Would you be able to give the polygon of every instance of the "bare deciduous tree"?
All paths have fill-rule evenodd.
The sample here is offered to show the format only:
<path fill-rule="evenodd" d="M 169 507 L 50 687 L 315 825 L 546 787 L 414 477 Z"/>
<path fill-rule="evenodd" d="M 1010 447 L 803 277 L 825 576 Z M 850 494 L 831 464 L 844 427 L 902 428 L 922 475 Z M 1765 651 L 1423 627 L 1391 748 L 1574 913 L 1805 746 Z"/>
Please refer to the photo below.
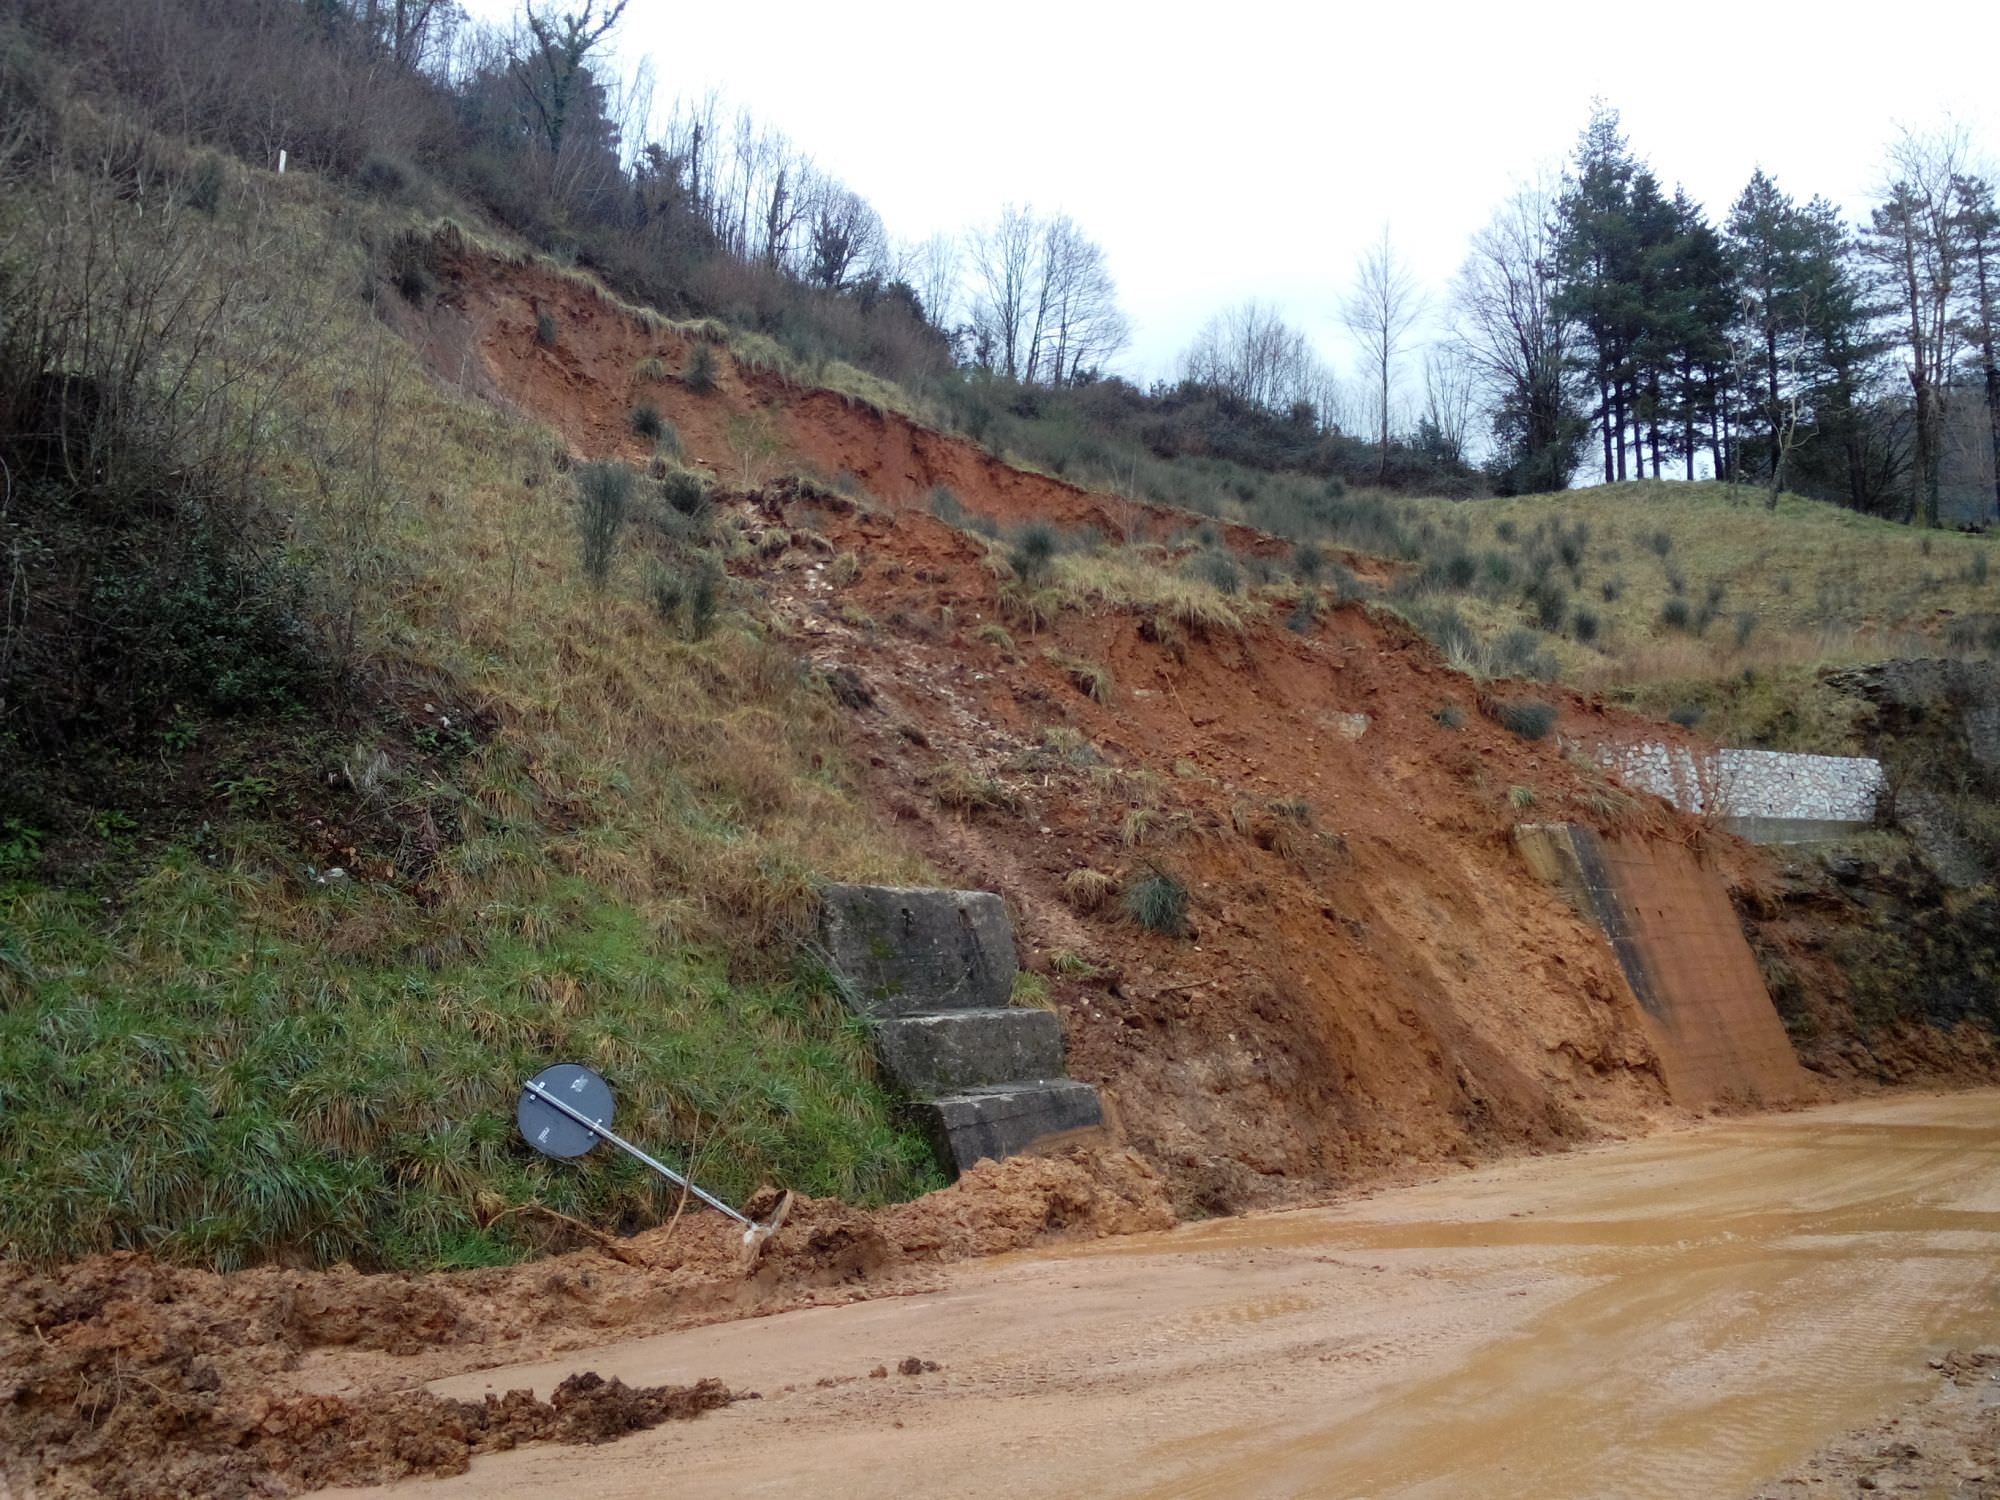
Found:
<path fill-rule="evenodd" d="M 1425 351 L 1423 368 L 1424 398 L 1422 426 L 1439 457 L 1457 464 L 1467 463 L 1473 415 L 1477 402 L 1478 375 L 1471 361 L 1459 344 L 1447 342 L 1433 345 Z"/>
<path fill-rule="evenodd" d="M 902 275 L 917 293 L 927 318 L 934 327 L 949 331 L 958 309 L 962 268 L 960 244 L 956 237 L 945 234 L 934 234 L 920 244 L 910 248 L 903 255 Z"/>
<path fill-rule="evenodd" d="M 1050 385 L 1074 382 L 1125 347 L 1130 329 L 1116 304 L 1116 290 L 1101 250 L 1065 214 L 1042 220 L 1029 208 L 1005 205 L 994 224 L 970 237 L 970 255 L 975 291 L 973 315 L 976 361 L 1010 379 Z"/>
<path fill-rule="evenodd" d="M 1184 380 L 1211 387 L 1273 412 L 1286 412 L 1302 402 L 1311 406 L 1322 426 L 1334 425 L 1338 408 L 1338 382 L 1301 332 L 1287 325 L 1277 309 L 1253 299 L 1219 313 L 1206 323 L 1181 358 L 1180 373 Z"/>
<path fill-rule="evenodd" d="M 1915 411 L 1917 509 L 1923 526 L 1939 525 L 1939 486 L 1949 374 L 1956 358 L 1958 330 L 1954 318 L 1960 251 L 1956 192 L 1967 148 L 1963 131 L 1949 127 L 1928 135 L 1906 132 L 1889 151 L 1889 183 L 1864 236 L 1865 252 L 1878 268 L 1880 282 L 1896 299 L 1898 325 Z"/>
<path fill-rule="evenodd" d="M 1380 454 L 1378 477 L 1386 478 L 1394 405 L 1395 367 L 1424 308 L 1424 298 L 1414 276 L 1393 247 L 1386 225 L 1379 241 L 1364 254 L 1358 266 L 1354 287 L 1342 304 L 1341 317 L 1362 351 L 1364 365 L 1370 373 Z"/>
<path fill-rule="evenodd" d="M 1451 313 L 1455 340 L 1483 384 L 1486 412 L 1515 484 L 1525 491 L 1561 489 L 1568 484 L 1575 466 L 1575 424 L 1566 385 L 1572 328 L 1557 299 L 1555 229 L 1556 189 L 1544 179 L 1519 188 L 1472 239 L 1470 251 L 1452 290 Z"/>

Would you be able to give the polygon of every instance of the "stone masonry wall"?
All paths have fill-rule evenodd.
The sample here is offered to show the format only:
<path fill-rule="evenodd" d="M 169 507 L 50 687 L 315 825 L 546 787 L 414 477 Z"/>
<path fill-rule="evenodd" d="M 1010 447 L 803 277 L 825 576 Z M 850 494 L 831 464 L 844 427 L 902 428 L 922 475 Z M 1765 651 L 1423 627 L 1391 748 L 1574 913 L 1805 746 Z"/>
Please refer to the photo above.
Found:
<path fill-rule="evenodd" d="M 1876 760 L 1727 748 L 1701 756 L 1684 748 L 1655 743 L 1598 746 L 1598 762 L 1619 775 L 1631 787 L 1658 795 L 1686 812 L 1728 819 L 1788 824 L 1866 824 L 1873 821 L 1885 783 L 1881 765 Z"/>

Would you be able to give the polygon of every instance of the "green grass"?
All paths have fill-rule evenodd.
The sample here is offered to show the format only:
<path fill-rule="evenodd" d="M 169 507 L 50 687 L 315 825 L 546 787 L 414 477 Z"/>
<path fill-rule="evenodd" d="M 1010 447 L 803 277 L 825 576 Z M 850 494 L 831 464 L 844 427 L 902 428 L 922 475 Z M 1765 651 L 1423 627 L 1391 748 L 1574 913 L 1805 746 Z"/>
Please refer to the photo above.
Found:
<path fill-rule="evenodd" d="M 647 585 L 661 562 L 704 562 L 706 495 L 656 498 L 684 527 L 626 526 L 610 541 L 598 590 L 577 556 L 573 457 L 552 433 L 438 381 L 353 292 L 371 277 L 367 248 L 405 227 L 382 205 L 356 205 L 304 173 L 230 196 L 242 241 L 275 248 L 226 265 L 233 283 L 254 289 L 218 333 L 246 357 L 310 343 L 273 393 L 265 444 L 248 453 L 290 557 L 311 574 L 368 701 L 311 724 L 310 752 L 275 758 L 226 724 L 201 722 L 161 751 L 216 766 L 212 797 L 137 827 L 117 802 L 83 810 L 118 857 L 58 876 L 42 857 L 80 835 L 47 815 L 0 820 L 0 1253 L 54 1259 L 128 1245 L 219 1267 L 270 1259 L 408 1266 L 480 1263 L 533 1252 L 554 1234 L 530 1203 L 615 1231 L 658 1221 L 674 1204 L 640 1167 L 602 1152 L 578 1164 L 544 1163 L 515 1138 L 511 1115 L 522 1078 L 564 1057 L 604 1069 L 630 1134 L 731 1199 L 765 1181 L 865 1202 L 914 1194 L 940 1181 L 928 1151 L 873 1080 L 862 1036 L 800 956 L 820 877 L 919 883 L 930 873 L 872 814 L 838 745 L 838 707 L 745 598 L 714 587 L 684 623 L 662 624 Z M 386 753 L 387 773 L 367 792 L 327 773 Z M 346 879 L 324 887 L 304 874 L 338 835 Z M 424 749 L 448 715 L 464 742 L 447 758 Z M 271 742 L 307 744 L 306 726 L 284 725 Z"/>
<path fill-rule="evenodd" d="M 1594 616 L 1593 626 L 1556 646 L 1566 677 L 1589 687 L 1619 687 L 1673 680 L 1697 680 L 1752 668 L 1857 661 L 1895 653 L 1935 654 L 1942 649 L 1988 649 L 1983 632 L 1950 631 L 1951 621 L 1985 621 L 2000 613 L 2000 585 L 1989 564 L 1996 540 L 1953 533 L 1929 533 L 1788 494 L 1769 512 L 1759 491 L 1710 482 L 1647 481 L 1469 504 L 1422 500 L 1400 502 L 1408 525 L 1435 527 L 1431 550 L 1455 546 L 1475 558 L 1500 557 L 1521 577 L 1536 565 Z M 1506 612 L 1531 620 L 1532 603 L 1522 590 L 1482 590 Z"/>
<path fill-rule="evenodd" d="M 894 1123 L 888 1098 L 869 1079 L 863 1035 L 809 970 L 770 983 L 734 984 L 723 963 L 659 940 L 636 913 L 577 879 L 555 881 L 536 902 L 492 907 L 478 932 L 429 932 L 429 953 L 345 952 L 361 933 L 423 930 L 425 918 L 390 894 L 349 883 L 292 894 L 288 931 L 265 929 L 258 918 L 284 878 L 236 861 L 219 870 L 178 849 L 165 854 L 108 925 L 93 899 L 24 884 L 0 894 L 0 930 L 10 934 L 0 969 L 0 1253 L 43 1259 L 134 1246 L 226 1268 L 270 1257 L 412 1266 L 503 1260 L 533 1246 L 538 1221 L 505 1212 L 530 1201 L 608 1228 L 653 1223 L 673 1206 L 665 1185 L 608 1148 L 570 1164 L 542 1160 L 518 1140 L 511 1117 L 521 1081 L 553 1060 L 581 1061 L 605 1073 L 619 1100 L 619 1128 L 675 1165 L 694 1159 L 703 1186 L 736 1200 L 765 1180 L 864 1203 L 911 1194 L 939 1180 L 924 1146 Z"/>

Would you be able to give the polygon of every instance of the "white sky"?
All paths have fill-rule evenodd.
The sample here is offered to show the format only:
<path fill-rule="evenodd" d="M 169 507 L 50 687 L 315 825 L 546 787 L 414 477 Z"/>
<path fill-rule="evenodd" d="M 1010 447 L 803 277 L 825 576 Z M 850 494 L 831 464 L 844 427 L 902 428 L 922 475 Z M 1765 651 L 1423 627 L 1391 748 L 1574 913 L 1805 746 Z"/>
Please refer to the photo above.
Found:
<path fill-rule="evenodd" d="M 1212 312 L 1252 295 L 1278 302 L 1347 378 L 1354 367 L 1336 309 L 1361 251 L 1383 225 L 1438 300 L 1475 230 L 1516 181 L 1568 154 L 1598 93 L 1618 108 L 1633 146 L 1670 188 L 1681 183 L 1718 218 L 1759 162 L 1799 199 L 1820 192 L 1859 215 L 1881 177 L 1884 147 L 1903 123 L 1924 129 L 1949 115 L 1968 128 L 1981 155 L 2000 153 L 2000 4 L 1990 0 L 1906 0 L 1887 6 L 1696 0 L 1653 6 L 1595 3 L 1287 5 L 1251 0 L 1224 5 L 876 0 L 866 5 L 631 2 L 615 48 L 623 64 L 651 56 L 660 101 L 714 89 L 781 131 L 874 204 L 899 240 L 967 228 L 1010 200 L 1070 213 L 1105 249 L 1135 334 L 1121 371 L 1143 381 L 1170 371 L 1177 353 Z M 512 11 L 511 0 L 469 0 L 473 13 L 498 20 Z"/>

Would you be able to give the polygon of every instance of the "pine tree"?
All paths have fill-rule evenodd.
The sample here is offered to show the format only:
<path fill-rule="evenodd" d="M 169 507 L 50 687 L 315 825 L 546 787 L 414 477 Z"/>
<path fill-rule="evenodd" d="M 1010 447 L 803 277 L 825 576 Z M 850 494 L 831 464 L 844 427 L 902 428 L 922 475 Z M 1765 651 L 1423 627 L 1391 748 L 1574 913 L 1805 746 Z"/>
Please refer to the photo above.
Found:
<path fill-rule="evenodd" d="M 1981 379 L 1988 417 L 1993 458 L 1996 515 L 2000 515 L 2000 361 L 1996 361 L 1996 344 L 2000 344 L 2000 211 L 1996 211 L 1994 185 L 1977 176 L 1963 176 L 1956 183 L 1958 231 L 1969 283 L 1963 332 Z"/>
<path fill-rule="evenodd" d="M 1724 463 L 1719 428 L 1729 360 L 1728 329 L 1735 305 L 1733 276 L 1722 237 L 1706 220 L 1699 206 L 1680 191 L 1674 201 L 1675 225 L 1664 302 L 1671 324 L 1666 344 L 1670 395 L 1668 411 L 1679 427 L 1677 451 L 1687 480 L 1695 478 L 1695 456 L 1705 429 L 1716 474 L 1724 472 Z"/>
<path fill-rule="evenodd" d="M 1626 478 L 1624 431 L 1631 404 L 1632 352 L 1639 311 L 1637 251 L 1632 220 L 1633 181 L 1639 169 L 1620 130 L 1617 110 L 1599 101 L 1581 137 L 1558 206 L 1558 304 L 1564 317 L 1574 320 L 1582 335 L 1576 365 L 1596 396 L 1591 418 L 1599 427 L 1604 482 Z"/>

